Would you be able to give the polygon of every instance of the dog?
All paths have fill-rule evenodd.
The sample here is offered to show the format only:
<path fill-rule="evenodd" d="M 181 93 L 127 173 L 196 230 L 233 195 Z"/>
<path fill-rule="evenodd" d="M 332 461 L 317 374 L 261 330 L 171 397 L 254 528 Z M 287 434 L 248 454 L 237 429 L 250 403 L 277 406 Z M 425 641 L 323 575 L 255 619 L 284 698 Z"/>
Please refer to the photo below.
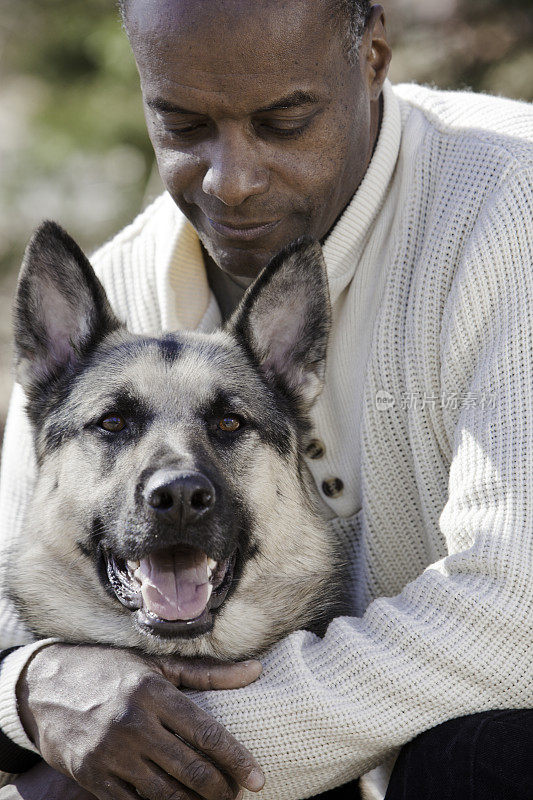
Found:
<path fill-rule="evenodd" d="M 322 517 L 302 453 L 310 430 L 309 411 L 323 386 L 330 314 L 327 277 L 319 244 L 301 239 L 274 258 L 250 287 L 225 327 L 212 333 L 178 332 L 155 337 L 131 334 L 116 317 L 87 258 L 73 240 L 56 223 L 46 222 L 35 233 L 25 253 L 15 303 L 16 377 L 24 388 L 35 441 L 37 479 L 24 533 L 9 559 L 8 591 L 24 623 L 36 637 L 56 636 L 68 642 L 96 642 L 139 649 L 147 653 L 237 659 L 256 655 L 287 634 L 302 627 L 320 632 L 339 609 L 343 572 L 338 545 Z"/>

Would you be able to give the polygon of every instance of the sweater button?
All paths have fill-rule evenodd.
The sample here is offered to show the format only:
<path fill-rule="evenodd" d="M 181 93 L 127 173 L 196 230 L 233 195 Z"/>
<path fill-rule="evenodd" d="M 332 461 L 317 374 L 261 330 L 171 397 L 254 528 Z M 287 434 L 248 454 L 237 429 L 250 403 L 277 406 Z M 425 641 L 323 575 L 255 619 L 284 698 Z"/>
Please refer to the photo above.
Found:
<path fill-rule="evenodd" d="M 343 491 L 344 485 L 341 479 L 336 477 L 333 477 L 323 481 L 322 486 L 322 490 L 325 495 L 330 498 L 337 498 Z"/>
<path fill-rule="evenodd" d="M 322 458 L 325 454 L 325 445 L 321 440 L 317 439 L 312 439 L 307 446 L 305 451 L 308 458 L 313 459 L 318 459 Z"/>

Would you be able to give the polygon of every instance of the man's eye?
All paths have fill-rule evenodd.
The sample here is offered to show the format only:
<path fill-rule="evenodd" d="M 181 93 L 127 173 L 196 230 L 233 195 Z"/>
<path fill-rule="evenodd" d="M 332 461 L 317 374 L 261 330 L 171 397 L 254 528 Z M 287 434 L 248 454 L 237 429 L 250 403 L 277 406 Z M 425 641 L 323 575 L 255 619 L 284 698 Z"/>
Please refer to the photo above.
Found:
<path fill-rule="evenodd" d="M 305 116 L 307 117 L 268 119 L 270 118 L 260 118 L 256 121 L 255 126 L 258 131 L 275 136 L 284 137 L 296 137 L 304 133 L 307 129 L 313 117 Z"/>
<path fill-rule="evenodd" d="M 210 120 L 204 117 L 181 117 L 171 116 L 169 117 L 160 117 L 159 122 L 160 128 L 164 133 L 173 137 L 186 139 L 201 135 L 210 129 Z"/>
<path fill-rule="evenodd" d="M 169 126 L 167 129 L 170 134 L 177 136 L 182 136 L 186 137 L 197 133 L 207 128 L 206 123 L 202 122 L 193 123 L 176 126 L 177 125 Z"/>
<path fill-rule="evenodd" d="M 233 432 L 237 430 L 241 427 L 241 421 L 235 416 L 228 415 L 219 420 L 216 426 L 221 430 L 225 432 Z"/>
<path fill-rule="evenodd" d="M 291 138 L 291 137 L 295 138 L 305 132 L 307 125 L 294 127 L 281 127 L 264 123 L 261 126 L 262 130 L 272 135 L 282 137 Z"/>
<path fill-rule="evenodd" d="M 126 425 L 125 421 L 120 415 L 116 414 L 109 414 L 100 419 L 99 426 L 106 431 L 114 433 L 122 431 Z"/>

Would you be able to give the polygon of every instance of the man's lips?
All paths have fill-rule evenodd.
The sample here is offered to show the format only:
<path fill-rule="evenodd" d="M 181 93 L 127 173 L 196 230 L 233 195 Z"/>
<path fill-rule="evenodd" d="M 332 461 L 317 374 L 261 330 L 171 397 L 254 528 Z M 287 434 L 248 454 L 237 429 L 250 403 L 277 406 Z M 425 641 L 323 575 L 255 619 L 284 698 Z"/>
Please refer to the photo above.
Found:
<path fill-rule="evenodd" d="M 281 219 L 263 222 L 239 223 L 225 222 L 219 221 L 206 216 L 206 218 L 213 229 L 225 238 L 240 241 L 252 241 L 270 233 L 279 225 Z"/>

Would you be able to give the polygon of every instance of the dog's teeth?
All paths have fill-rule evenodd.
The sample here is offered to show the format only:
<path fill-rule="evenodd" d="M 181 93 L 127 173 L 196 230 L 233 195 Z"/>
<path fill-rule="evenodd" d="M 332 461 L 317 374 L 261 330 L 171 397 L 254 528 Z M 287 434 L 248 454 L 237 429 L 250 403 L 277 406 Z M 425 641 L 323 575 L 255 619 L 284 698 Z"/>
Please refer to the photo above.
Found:
<path fill-rule="evenodd" d="M 128 561 L 127 564 L 130 577 L 134 579 L 134 581 L 140 585 L 142 584 L 142 580 L 140 574 L 140 561 Z"/>
<path fill-rule="evenodd" d="M 211 558 L 207 558 L 208 573 L 208 575 L 210 578 L 217 565 L 217 561 Z"/>
<path fill-rule="evenodd" d="M 207 598 L 206 605 L 209 600 L 213 589 L 213 588 L 212 584 L 209 583 L 208 586 L 207 594 Z"/>

